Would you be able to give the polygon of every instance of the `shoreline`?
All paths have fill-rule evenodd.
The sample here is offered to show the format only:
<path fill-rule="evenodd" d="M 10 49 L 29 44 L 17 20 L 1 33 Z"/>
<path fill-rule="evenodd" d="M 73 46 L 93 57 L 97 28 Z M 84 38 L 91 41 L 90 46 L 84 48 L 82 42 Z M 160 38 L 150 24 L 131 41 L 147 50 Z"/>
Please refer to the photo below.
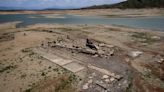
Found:
<path fill-rule="evenodd" d="M 0 15 L 9 14 L 68 14 L 81 15 L 85 16 L 85 15 L 89 16 L 87 15 L 94 16 L 107 16 L 111 17 L 116 16 L 121 16 L 125 15 L 126 18 L 126 16 L 129 17 L 127 16 L 131 17 L 135 17 L 146 16 L 144 17 L 148 16 L 146 17 L 153 16 L 164 16 L 164 8 L 154 8 L 152 9 L 94 9 L 78 10 L 53 10 L 37 11 L 0 11 Z"/>
<path fill-rule="evenodd" d="M 60 25 L 65 26 L 69 26 L 67 27 L 72 26 L 85 26 L 86 24 L 65 24 L 51 23 L 39 23 L 23 26 L 25 27 L 16 27 L 19 23 L 23 23 L 20 21 L 12 21 L 14 22 L 10 22 L 0 23 L 0 25 L 1 29 L 0 27 L 1 31 L 3 29 L 12 29 L 10 28 L 17 29 L 32 28 L 41 27 L 50 28 L 48 27 L 52 28 L 50 27 L 54 28 L 52 27 Z M 163 33 L 164 31 L 164 30 L 151 29 L 147 28 L 132 27 L 128 26 L 121 25 L 109 24 L 100 24 L 102 25 L 98 24 L 94 25 L 96 24 L 87 24 L 88 27 L 89 26 L 98 26 L 109 27 L 114 28 L 121 29 L 121 28 L 129 30 L 129 29 L 133 29 L 131 30 L 135 29 L 136 31 L 135 32 L 150 32 L 157 33 L 155 32 L 160 33 L 160 32 Z M 139 31 L 136 30 L 141 30 Z"/>

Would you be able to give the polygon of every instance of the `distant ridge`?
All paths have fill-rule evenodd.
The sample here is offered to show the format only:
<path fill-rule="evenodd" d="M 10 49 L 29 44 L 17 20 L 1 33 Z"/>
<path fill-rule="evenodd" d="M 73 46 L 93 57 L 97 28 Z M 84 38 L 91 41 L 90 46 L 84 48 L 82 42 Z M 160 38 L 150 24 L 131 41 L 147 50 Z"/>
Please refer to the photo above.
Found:
<path fill-rule="evenodd" d="M 31 11 L 29 10 L 36 11 L 49 10 L 77 10 L 72 8 L 73 9 L 69 8 L 71 9 L 64 9 L 56 8 L 52 8 L 38 9 L 28 9 L 20 7 L 0 7 L 0 11 L 27 11 L 25 10 L 29 11 L 27 10 Z"/>
<path fill-rule="evenodd" d="M 0 10 L 5 10 L 3 11 L 8 10 L 19 10 L 17 9 L 21 10 L 25 10 L 23 8 L 19 7 L 0 7 Z"/>
<path fill-rule="evenodd" d="M 115 4 L 98 5 L 87 7 L 81 8 L 77 8 L 73 9 L 75 8 L 70 9 L 72 8 L 68 9 L 53 8 L 39 9 L 27 9 L 20 7 L 0 7 L 0 11 L 15 11 L 19 10 L 17 11 L 32 10 L 37 10 L 35 11 L 40 10 L 38 11 L 43 10 L 71 10 L 86 9 L 101 9 L 116 8 L 124 9 L 129 8 L 138 8 L 136 9 L 143 8 L 164 8 L 164 0 L 129 0 Z"/>
<path fill-rule="evenodd" d="M 119 8 L 123 9 L 128 8 L 164 8 L 164 0 L 129 0 L 115 4 L 109 5 L 108 4 L 104 5 L 93 6 L 84 8 L 81 9 L 100 9 L 115 8 Z"/>

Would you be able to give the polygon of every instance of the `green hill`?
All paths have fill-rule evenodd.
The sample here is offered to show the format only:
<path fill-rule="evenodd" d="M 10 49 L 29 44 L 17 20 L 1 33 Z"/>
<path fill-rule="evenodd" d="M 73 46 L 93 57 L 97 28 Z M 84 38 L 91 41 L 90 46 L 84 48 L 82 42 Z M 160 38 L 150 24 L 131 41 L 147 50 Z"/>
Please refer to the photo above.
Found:
<path fill-rule="evenodd" d="M 127 1 L 116 4 L 110 5 L 104 5 L 96 6 L 88 7 L 86 8 L 93 9 L 99 9 L 114 8 L 123 8 L 121 9 L 128 8 L 164 8 L 164 0 L 127 0 Z"/>

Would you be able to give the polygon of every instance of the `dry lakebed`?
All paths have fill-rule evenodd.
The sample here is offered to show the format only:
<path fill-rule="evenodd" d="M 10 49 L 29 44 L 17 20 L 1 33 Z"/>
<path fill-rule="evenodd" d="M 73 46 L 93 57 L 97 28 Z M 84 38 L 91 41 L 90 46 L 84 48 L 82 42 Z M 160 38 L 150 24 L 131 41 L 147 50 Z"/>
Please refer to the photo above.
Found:
<path fill-rule="evenodd" d="M 20 20 L 4 21 L 3 22 L 0 16 L 0 86 L 0 92 L 164 92 L 164 33 L 162 23 L 154 27 L 161 29 L 152 29 L 150 25 L 145 28 L 123 25 L 111 24 L 100 24 L 102 23 L 94 24 L 90 23 L 83 21 L 88 20 L 83 17 L 81 18 L 82 24 L 81 24 L 73 19 L 79 19 L 79 16 L 86 16 L 79 11 L 89 11 L 86 15 L 92 17 L 93 15 L 98 16 L 102 16 L 107 19 L 112 17 L 113 19 L 118 17 L 131 19 L 135 17 L 143 18 L 148 18 L 154 16 L 160 17 L 164 15 L 163 9 L 159 9 L 145 10 L 125 10 L 119 14 L 116 12 L 122 10 L 115 10 L 105 10 L 101 13 L 97 9 L 97 13 L 93 10 L 84 10 L 56 11 L 57 12 L 51 11 L 42 12 L 43 14 L 35 16 L 27 14 L 27 10 L 23 15 L 29 18 L 19 17 Z M 64 19 L 69 17 L 69 22 L 65 24 L 59 21 Z M 2 12 L 5 19 L 4 14 L 7 14 L 6 17 L 13 13 Z M 56 22 L 50 21 L 55 18 L 60 19 Z M 40 23 L 48 18 L 50 22 Z M 110 11 L 111 15 L 105 16 L 108 11 Z M 41 21 L 41 22 L 32 23 L 33 21 Z M 46 18 L 42 20 L 39 20 L 38 17 L 41 18 Z M 163 21 L 164 18 L 160 18 L 161 22 Z M 69 23 L 71 19 L 73 24 Z M 65 14 L 64 16 L 60 16 L 61 14 Z M 19 12 L 17 16 L 20 16 Z M 145 11 L 141 13 L 140 11 Z"/>

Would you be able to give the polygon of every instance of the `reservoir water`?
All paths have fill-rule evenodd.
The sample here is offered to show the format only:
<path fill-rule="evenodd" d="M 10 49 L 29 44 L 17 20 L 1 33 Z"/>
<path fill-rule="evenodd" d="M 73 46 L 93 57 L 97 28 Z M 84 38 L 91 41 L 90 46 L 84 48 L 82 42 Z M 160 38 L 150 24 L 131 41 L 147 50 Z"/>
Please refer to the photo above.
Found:
<path fill-rule="evenodd" d="M 18 24 L 17 27 L 24 27 L 26 26 L 35 24 L 40 23 L 49 23 L 66 24 L 104 24 L 109 25 L 107 24 L 114 25 L 119 25 L 131 27 L 140 28 L 150 29 L 164 31 L 164 16 L 158 17 L 147 17 L 129 18 L 108 18 L 102 17 L 84 16 L 70 15 L 64 14 L 66 15 L 57 15 L 51 14 L 46 15 L 34 14 L 14 14 L 10 15 L 0 15 L 0 23 L 10 22 L 17 21 L 22 21 L 22 23 Z"/>

